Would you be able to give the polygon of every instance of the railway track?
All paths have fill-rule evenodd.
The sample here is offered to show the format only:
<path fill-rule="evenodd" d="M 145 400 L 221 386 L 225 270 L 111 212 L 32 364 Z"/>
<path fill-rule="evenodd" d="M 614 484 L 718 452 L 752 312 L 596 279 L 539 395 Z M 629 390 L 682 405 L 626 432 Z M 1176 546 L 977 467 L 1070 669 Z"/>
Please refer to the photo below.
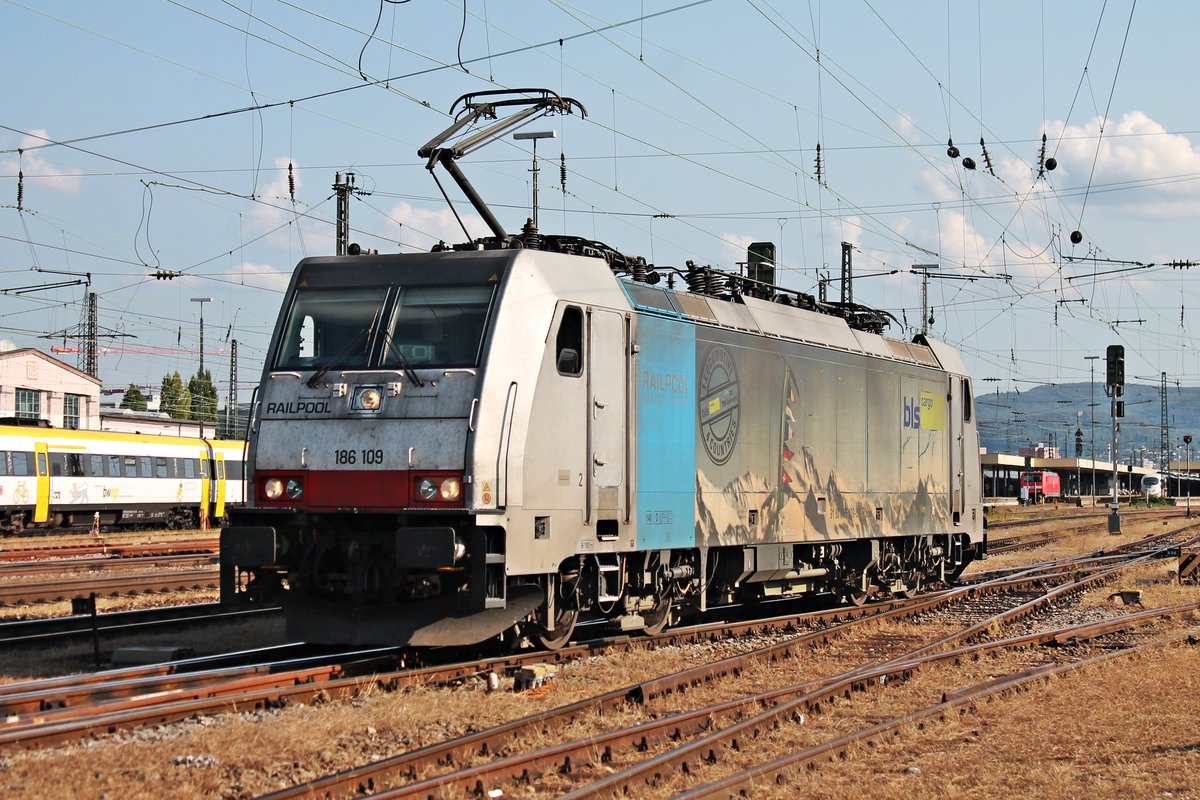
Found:
<path fill-rule="evenodd" d="M 562 662 L 599 653 L 721 640 L 740 634 L 755 634 L 773 639 L 771 644 L 727 659 L 617 690 L 524 723 L 552 727 L 584 713 L 631 703 L 642 704 L 740 674 L 756 663 L 809 659 L 813 646 L 845 637 L 852 628 L 894 619 L 907 619 L 977 597 L 991 597 L 988 587 L 976 585 L 908 600 L 738 623 L 716 622 L 668 632 L 656 637 L 613 637 L 582 643 L 554 652 L 535 652 L 418 668 L 406 667 L 407 653 L 393 649 L 335 657 L 308 658 L 303 664 L 292 663 L 291 652 L 286 660 L 233 667 L 211 667 L 211 660 L 139 670 L 109 671 L 82 679 L 77 676 L 0 687 L 0 715 L 8 720 L 0 730 L 0 748 L 42 747 L 108 732 L 231 710 L 276 707 L 298 702 L 352 697 L 373 687 L 392 690 L 411 684 L 444 684 L 491 673 L 500 674 L 527 665 Z M 384 774 L 407 774 L 413 758 L 445 759 L 448 754 L 480 748 L 493 752 L 522 728 L 515 722 L 511 730 L 484 732 L 477 737 L 447 743 L 438 755 L 406 754 L 399 763 L 370 767 L 381 774 L 364 779 L 368 785 L 381 785 Z M 878 656 L 885 651 L 891 658 L 913 649 L 915 643 L 866 638 L 863 645 Z M 1026 607 L 1027 597 L 1012 594 L 1015 577 L 997 578 L 995 588 L 1009 598 L 1006 607 Z M 1035 570 L 1025 581 L 1044 584 L 1062 580 Z M 1093 566 L 1092 573 L 1110 574 L 1121 567 L 1103 564 Z M 335 780 L 361 783 L 360 776 Z M 323 784 L 305 788 L 325 792 Z"/>
<path fill-rule="evenodd" d="M 738 743 L 753 739 L 789 720 L 801 720 L 825 703 L 867 687 L 906 679 L 923 662 L 960 658 L 969 650 L 953 654 L 955 646 L 1014 620 L 1021 619 L 1067 595 L 1112 578 L 1123 566 L 1102 566 L 1091 576 L 1048 590 L 1012 594 L 1012 584 L 1000 578 L 996 583 L 1009 594 L 991 595 L 984 586 L 956 590 L 867 618 L 874 625 L 889 618 L 940 609 L 957 617 L 944 637 L 916 646 L 905 637 L 876 632 L 863 636 L 857 647 L 875 657 L 864 666 L 791 685 L 756 691 L 675 714 L 654 713 L 654 701 L 698 685 L 726 681 L 750 670 L 755 663 L 770 663 L 801 656 L 811 662 L 811 648 L 819 642 L 856 635 L 850 625 L 866 628 L 867 620 L 796 636 L 758 650 L 588 699 L 517 721 L 265 795 L 270 800 L 314 796 L 338 797 L 368 793 L 390 784 L 402 784 L 378 793 L 378 797 L 441 797 L 456 793 L 504 793 L 507 785 L 543 777 L 551 794 L 573 797 L 643 795 L 648 787 L 682 771 L 695 775 L 704 765 L 718 761 L 717 752 L 740 749 Z M 505 752 L 522 736 L 545 737 L 584 716 L 603 717 L 606 708 L 630 702 L 649 707 L 651 718 L 631 726 L 500 758 L 446 774 L 444 764 L 459 764 Z M 1012 641 L 1012 648 L 1067 639 L 1074 641 L 1139 624 L 1147 619 L 1185 613 L 1200 605 L 1193 603 L 1185 608 L 1161 610 L 1076 630 L 1058 629 Z M 714 719 L 730 720 L 730 725 L 713 734 Z M 648 759 L 643 756 L 657 747 L 668 749 Z M 621 759 L 632 759 L 633 765 L 620 770 Z M 977 650 L 998 646 L 984 643 Z"/>
<path fill-rule="evenodd" d="M 101 597 L 208 589 L 218 587 L 219 570 L 213 567 L 186 569 L 145 574 L 123 574 L 49 580 L 0 583 L 0 606 L 66 601 L 93 593 Z"/>
<path fill-rule="evenodd" d="M 96 632 L 106 638 L 185 629 L 198 624 L 233 621 L 278 614 L 281 608 L 270 606 L 232 610 L 215 603 L 199 604 L 103 613 L 95 617 Z M 93 619 L 89 616 L 75 616 L 25 620 L 0 623 L 0 651 L 20 648 L 58 646 L 88 639 L 93 635 Z"/>
<path fill-rule="evenodd" d="M 110 543 L 103 540 L 67 543 L 59 545 L 51 544 L 15 547 L 8 543 L 0 547 L 0 562 L 44 561 L 91 557 L 117 558 L 196 553 L 216 553 L 219 549 L 219 537 L 205 536 L 159 542 L 134 542 Z"/>

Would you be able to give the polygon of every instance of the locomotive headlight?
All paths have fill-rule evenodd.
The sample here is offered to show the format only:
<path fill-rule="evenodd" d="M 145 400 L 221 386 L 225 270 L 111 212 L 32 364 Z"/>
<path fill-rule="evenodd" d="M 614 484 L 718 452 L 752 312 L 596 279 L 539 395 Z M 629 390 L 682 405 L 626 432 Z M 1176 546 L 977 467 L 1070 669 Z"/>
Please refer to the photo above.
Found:
<path fill-rule="evenodd" d="M 439 495 L 441 500 L 449 502 L 457 500 L 461 494 L 461 482 L 458 478 L 450 477 L 442 480 L 439 489 Z"/>
<path fill-rule="evenodd" d="M 457 477 L 428 477 L 422 479 L 417 486 L 417 492 L 421 500 L 429 502 L 454 502 L 460 498 L 462 489 L 461 480 Z"/>
<path fill-rule="evenodd" d="M 303 486 L 301 480 L 297 478 L 288 479 L 285 489 L 289 498 L 293 500 L 299 500 L 303 493 Z"/>
<path fill-rule="evenodd" d="M 370 411 L 376 411 L 381 407 L 382 395 L 380 388 L 376 386 L 365 386 L 356 388 L 352 403 L 353 410 Z"/>
<path fill-rule="evenodd" d="M 278 478 L 269 478 L 263 485 L 263 492 L 266 498 L 270 500 L 279 500 L 283 494 L 284 489 L 284 485 L 282 480 Z"/>

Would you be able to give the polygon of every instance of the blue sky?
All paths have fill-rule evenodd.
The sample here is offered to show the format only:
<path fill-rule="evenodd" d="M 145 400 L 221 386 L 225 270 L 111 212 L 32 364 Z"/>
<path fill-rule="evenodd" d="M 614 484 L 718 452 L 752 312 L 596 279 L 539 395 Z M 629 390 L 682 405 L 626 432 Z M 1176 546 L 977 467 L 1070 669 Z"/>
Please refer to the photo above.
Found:
<path fill-rule="evenodd" d="M 0 338 L 45 349 L 65 341 L 39 337 L 80 325 L 84 286 L 11 293 L 90 272 L 103 330 L 127 335 L 101 342 L 100 373 L 106 385 L 158 384 L 165 372 L 195 372 L 202 295 L 206 358 L 223 398 L 227 392 L 229 339 L 238 339 L 241 400 L 256 380 L 290 269 L 301 257 L 334 252 L 333 175 L 352 170 L 365 191 L 351 203 L 352 240 L 384 252 L 427 250 L 435 241 L 463 239 L 416 150 L 449 123 L 451 102 L 464 93 L 518 87 L 545 87 L 581 101 L 589 115 L 545 118 L 526 130 L 556 130 L 559 138 L 541 143 L 541 229 L 592 237 L 661 265 L 682 266 L 686 260 L 733 270 L 752 240 L 779 244 L 784 285 L 815 294 L 819 274 L 839 275 L 841 241 L 854 244 L 854 300 L 888 310 L 902 322 L 887 333 L 905 339 L 920 327 L 921 284 L 911 265 L 936 263 L 940 277 L 929 282 L 934 335 L 961 348 L 982 390 L 1089 379 L 1087 360 L 1113 342 L 1126 345 L 1130 379 L 1200 385 L 1194 334 L 1200 268 L 1172 268 L 1171 261 L 1200 260 L 1191 224 L 1200 209 L 1200 160 L 1194 40 L 1200 4 L 1185 2 L 959 2 L 720 0 L 454 1 L 166 0 L 51 4 L 0 0 L 0 42 L 9 63 L 0 133 L 0 290 Z M 506 228 L 519 231 L 530 205 L 529 144 L 505 139 L 460 161 Z M 978 164 L 973 172 L 946 155 L 948 139 Z M 1058 168 L 1041 170 L 1041 135 Z M 160 268 L 184 273 L 172 282 L 150 277 Z M 565 193 L 559 180 L 559 153 L 568 161 Z M 484 229 L 461 202 L 474 234 Z"/>

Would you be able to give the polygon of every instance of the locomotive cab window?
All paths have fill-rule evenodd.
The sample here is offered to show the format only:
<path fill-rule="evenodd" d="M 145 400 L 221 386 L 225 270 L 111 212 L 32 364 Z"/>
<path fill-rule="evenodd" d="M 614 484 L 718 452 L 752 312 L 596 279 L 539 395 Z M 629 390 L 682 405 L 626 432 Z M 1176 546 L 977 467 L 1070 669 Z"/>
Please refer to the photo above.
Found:
<path fill-rule="evenodd" d="M 964 422 L 970 422 L 972 418 L 972 398 L 970 380 L 963 378 L 962 383 L 963 409 L 963 416 Z"/>
<path fill-rule="evenodd" d="M 414 286 L 402 288 L 399 292 L 385 334 L 381 366 L 391 368 L 432 366 L 447 367 L 478 366 L 484 332 L 494 290 L 492 286 L 462 286 L 448 287 Z"/>
<path fill-rule="evenodd" d="M 275 369 L 310 369 L 318 367 L 362 368 L 368 366 L 374 330 L 380 318 L 388 293 L 387 286 L 349 289 L 305 289 L 298 291 L 294 298 L 275 365 Z"/>
<path fill-rule="evenodd" d="M 570 376 L 578 376 L 582 374 L 583 334 L 583 317 L 581 309 L 577 307 L 571 306 L 565 309 L 561 318 L 556 338 L 556 361 L 558 372 L 563 375 Z"/>

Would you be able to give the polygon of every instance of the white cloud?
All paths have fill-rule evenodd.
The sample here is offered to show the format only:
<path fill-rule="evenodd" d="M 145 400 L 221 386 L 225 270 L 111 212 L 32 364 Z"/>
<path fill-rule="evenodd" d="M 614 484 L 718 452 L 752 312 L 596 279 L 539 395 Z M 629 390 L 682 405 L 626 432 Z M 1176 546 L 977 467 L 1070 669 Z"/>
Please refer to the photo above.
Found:
<path fill-rule="evenodd" d="M 0 161 L 0 171 L 13 173 L 22 172 L 25 179 L 25 205 L 36 207 L 35 193 L 38 188 L 68 193 L 77 193 L 82 187 L 82 171 L 76 168 L 57 165 L 39 156 L 43 153 L 48 153 L 52 150 L 46 148 L 26 152 L 18 158 L 10 158 Z M 23 137 L 19 146 L 23 148 L 33 148 L 44 144 L 51 138 L 45 129 L 35 129 L 28 135 Z"/>
<path fill-rule="evenodd" d="M 389 216 L 403 225 L 397 237 L 402 243 L 404 250 L 427 250 L 440 241 L 452 244 L 462 242 L 466 237 L 454 214 L 450 209 L 432 210 L 417 208 L 406 202 L 402 202 L 390 209 Z M 490 231 L 479 215 L 460 213 L 472 239 L 490 235 Z"/>
<path fill-rule="evenodd" d="M 245 262 L 241 266 L 241 274 L 229 276 L 249 287 L 265 289 L 276 291 L 282 291 L 286 289 L 291 276 L 291 271 L 285 273 L 273 266 L 268 264 Z"/>

